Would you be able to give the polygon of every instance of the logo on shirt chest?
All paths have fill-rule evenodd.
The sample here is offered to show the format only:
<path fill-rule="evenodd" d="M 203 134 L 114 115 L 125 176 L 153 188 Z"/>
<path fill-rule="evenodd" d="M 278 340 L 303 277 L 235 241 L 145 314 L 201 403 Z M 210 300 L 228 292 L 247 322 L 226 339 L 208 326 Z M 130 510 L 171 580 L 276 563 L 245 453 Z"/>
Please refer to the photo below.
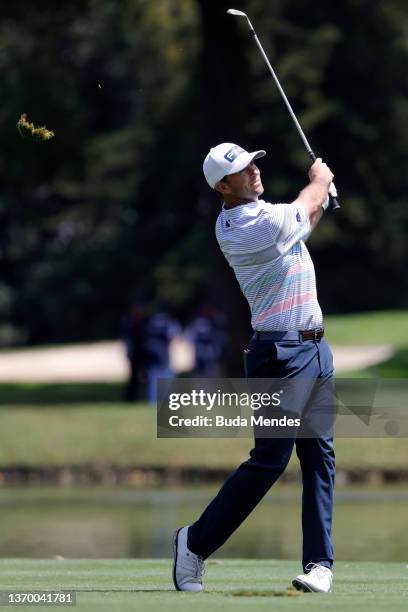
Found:
<path fill-rule="evenodd" d="M 296 219 L 300 224 L 301 220 L 301 216 L 299 212 L 300 211 L 297 211 L 296 215 Z"/>
<path fill-rule="evenodd" d="M 225 225 L 226 228 L 230 228 L 231 227 L 231 223 L 230 220 L 226 220 Z"/>

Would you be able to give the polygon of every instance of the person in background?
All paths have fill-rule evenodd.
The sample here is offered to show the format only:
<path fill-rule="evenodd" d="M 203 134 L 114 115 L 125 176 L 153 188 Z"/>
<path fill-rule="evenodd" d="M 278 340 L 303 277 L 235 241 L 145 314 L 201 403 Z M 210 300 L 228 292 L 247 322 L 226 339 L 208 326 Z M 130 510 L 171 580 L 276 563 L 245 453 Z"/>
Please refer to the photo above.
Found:
<path fill-rule="evenodd" d="M 221 366 L 221 360 L 224 354 L 225 348 L 225 322 L 219 312 L 210 304 L 204 303 L 199 308 L 196 315 L 186 329 L 186 338 L 194 345 L 195 357 L 194 367 L 192 371 L 192 377 L 215 377 L 220 376 Z"/>
<path fill-rule="evenodd" d="M 146 382 L 147 354 L 145 345 L 146 341 L 146 328 L 147 318 L 145 305 L 141 302 L 135 302 L 132 306 L 128 314 L 124 317 L 123 324 L 123 339 L 129 364 L 129 376 L 125 391 L 125 397 L 126 401 L 134 401 L 139 399 L 143 399 L 143 388 Z"/>
<path fill-rule="evenodd" d="M 181 325 L 163 308 L 151 316 L 147 322 L 146 329 L 145 344 L 147 359 L 147 398 L 150 403 L 155 403 L 157 398 L 157 378 L 173 378 L 174 374 L 170 364 L 170 356 L 169 347 L 170 343 L 175 337 L 181 333 Z"/>

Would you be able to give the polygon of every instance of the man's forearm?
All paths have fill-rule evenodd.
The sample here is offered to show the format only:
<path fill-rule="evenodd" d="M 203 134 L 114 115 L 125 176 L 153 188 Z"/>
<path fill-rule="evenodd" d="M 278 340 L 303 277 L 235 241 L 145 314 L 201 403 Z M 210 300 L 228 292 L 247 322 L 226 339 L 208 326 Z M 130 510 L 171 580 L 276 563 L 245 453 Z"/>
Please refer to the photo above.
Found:
<path fill-rule="evenodd" d="M 317 220 L 315 226 L 320 219 L 323 211 L 322 205 L 327 201 L 329 185 L 326 182 L 319 179 L 315 179 L 300 192 L 297 201 L 302 203 L 312 224 L 312 218 L 317 216 Z"/>
<path fill-rule="evenodd" d="M 320 206 L 320 207 L 316 212 L 311 214 L 309 217 L 310 227 L 310 231 L 312 232 L 315 228 L 319 222 L 323 215 L 324 210 L 323 206 Z"/>

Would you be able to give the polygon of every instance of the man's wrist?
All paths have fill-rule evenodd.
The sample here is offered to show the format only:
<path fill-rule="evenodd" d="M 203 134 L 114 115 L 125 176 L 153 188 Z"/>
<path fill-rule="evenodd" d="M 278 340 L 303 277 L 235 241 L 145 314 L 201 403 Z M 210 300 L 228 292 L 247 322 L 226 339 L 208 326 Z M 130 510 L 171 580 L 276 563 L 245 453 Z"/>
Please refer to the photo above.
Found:
<path fill-rule="evenodd" d="M 310 182 L 312 183 L 310 184 L 317 184 L 322 185 L 328 188 L 330 184 L 331 183 L 328 183 L 326 179 L 317 176 L 317 177 L 312 178 Z"/>

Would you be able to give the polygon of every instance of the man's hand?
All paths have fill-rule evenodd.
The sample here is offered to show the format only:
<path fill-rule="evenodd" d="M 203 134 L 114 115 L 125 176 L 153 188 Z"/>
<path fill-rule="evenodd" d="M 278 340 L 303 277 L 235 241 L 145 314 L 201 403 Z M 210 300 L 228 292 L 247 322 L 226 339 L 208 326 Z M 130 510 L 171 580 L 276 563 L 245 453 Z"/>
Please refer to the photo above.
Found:
<path fill-rule="evenodd" d="M 323 204 L 327 201 L 328 195 L 328 190 L 334 176 L 329 167 L 323 162 L 321 158 L 317 158 L 309 170 L 310 183 L 300 193 L 297 200 L 302 203 L 309 217 L 310 222 L 311 232 L 315 228 L 322 216 L 323 212 Z"/>
<path fill-rule="evenodd" d="M 321 158 L 317 158 L 311 167 L 309 171 L 309 177 L 311 182 L 320 182 L 328 186 L 329 186 L 333 179 L 334 175 L 331 171 L 329 167 L 323 162 Z"/>

